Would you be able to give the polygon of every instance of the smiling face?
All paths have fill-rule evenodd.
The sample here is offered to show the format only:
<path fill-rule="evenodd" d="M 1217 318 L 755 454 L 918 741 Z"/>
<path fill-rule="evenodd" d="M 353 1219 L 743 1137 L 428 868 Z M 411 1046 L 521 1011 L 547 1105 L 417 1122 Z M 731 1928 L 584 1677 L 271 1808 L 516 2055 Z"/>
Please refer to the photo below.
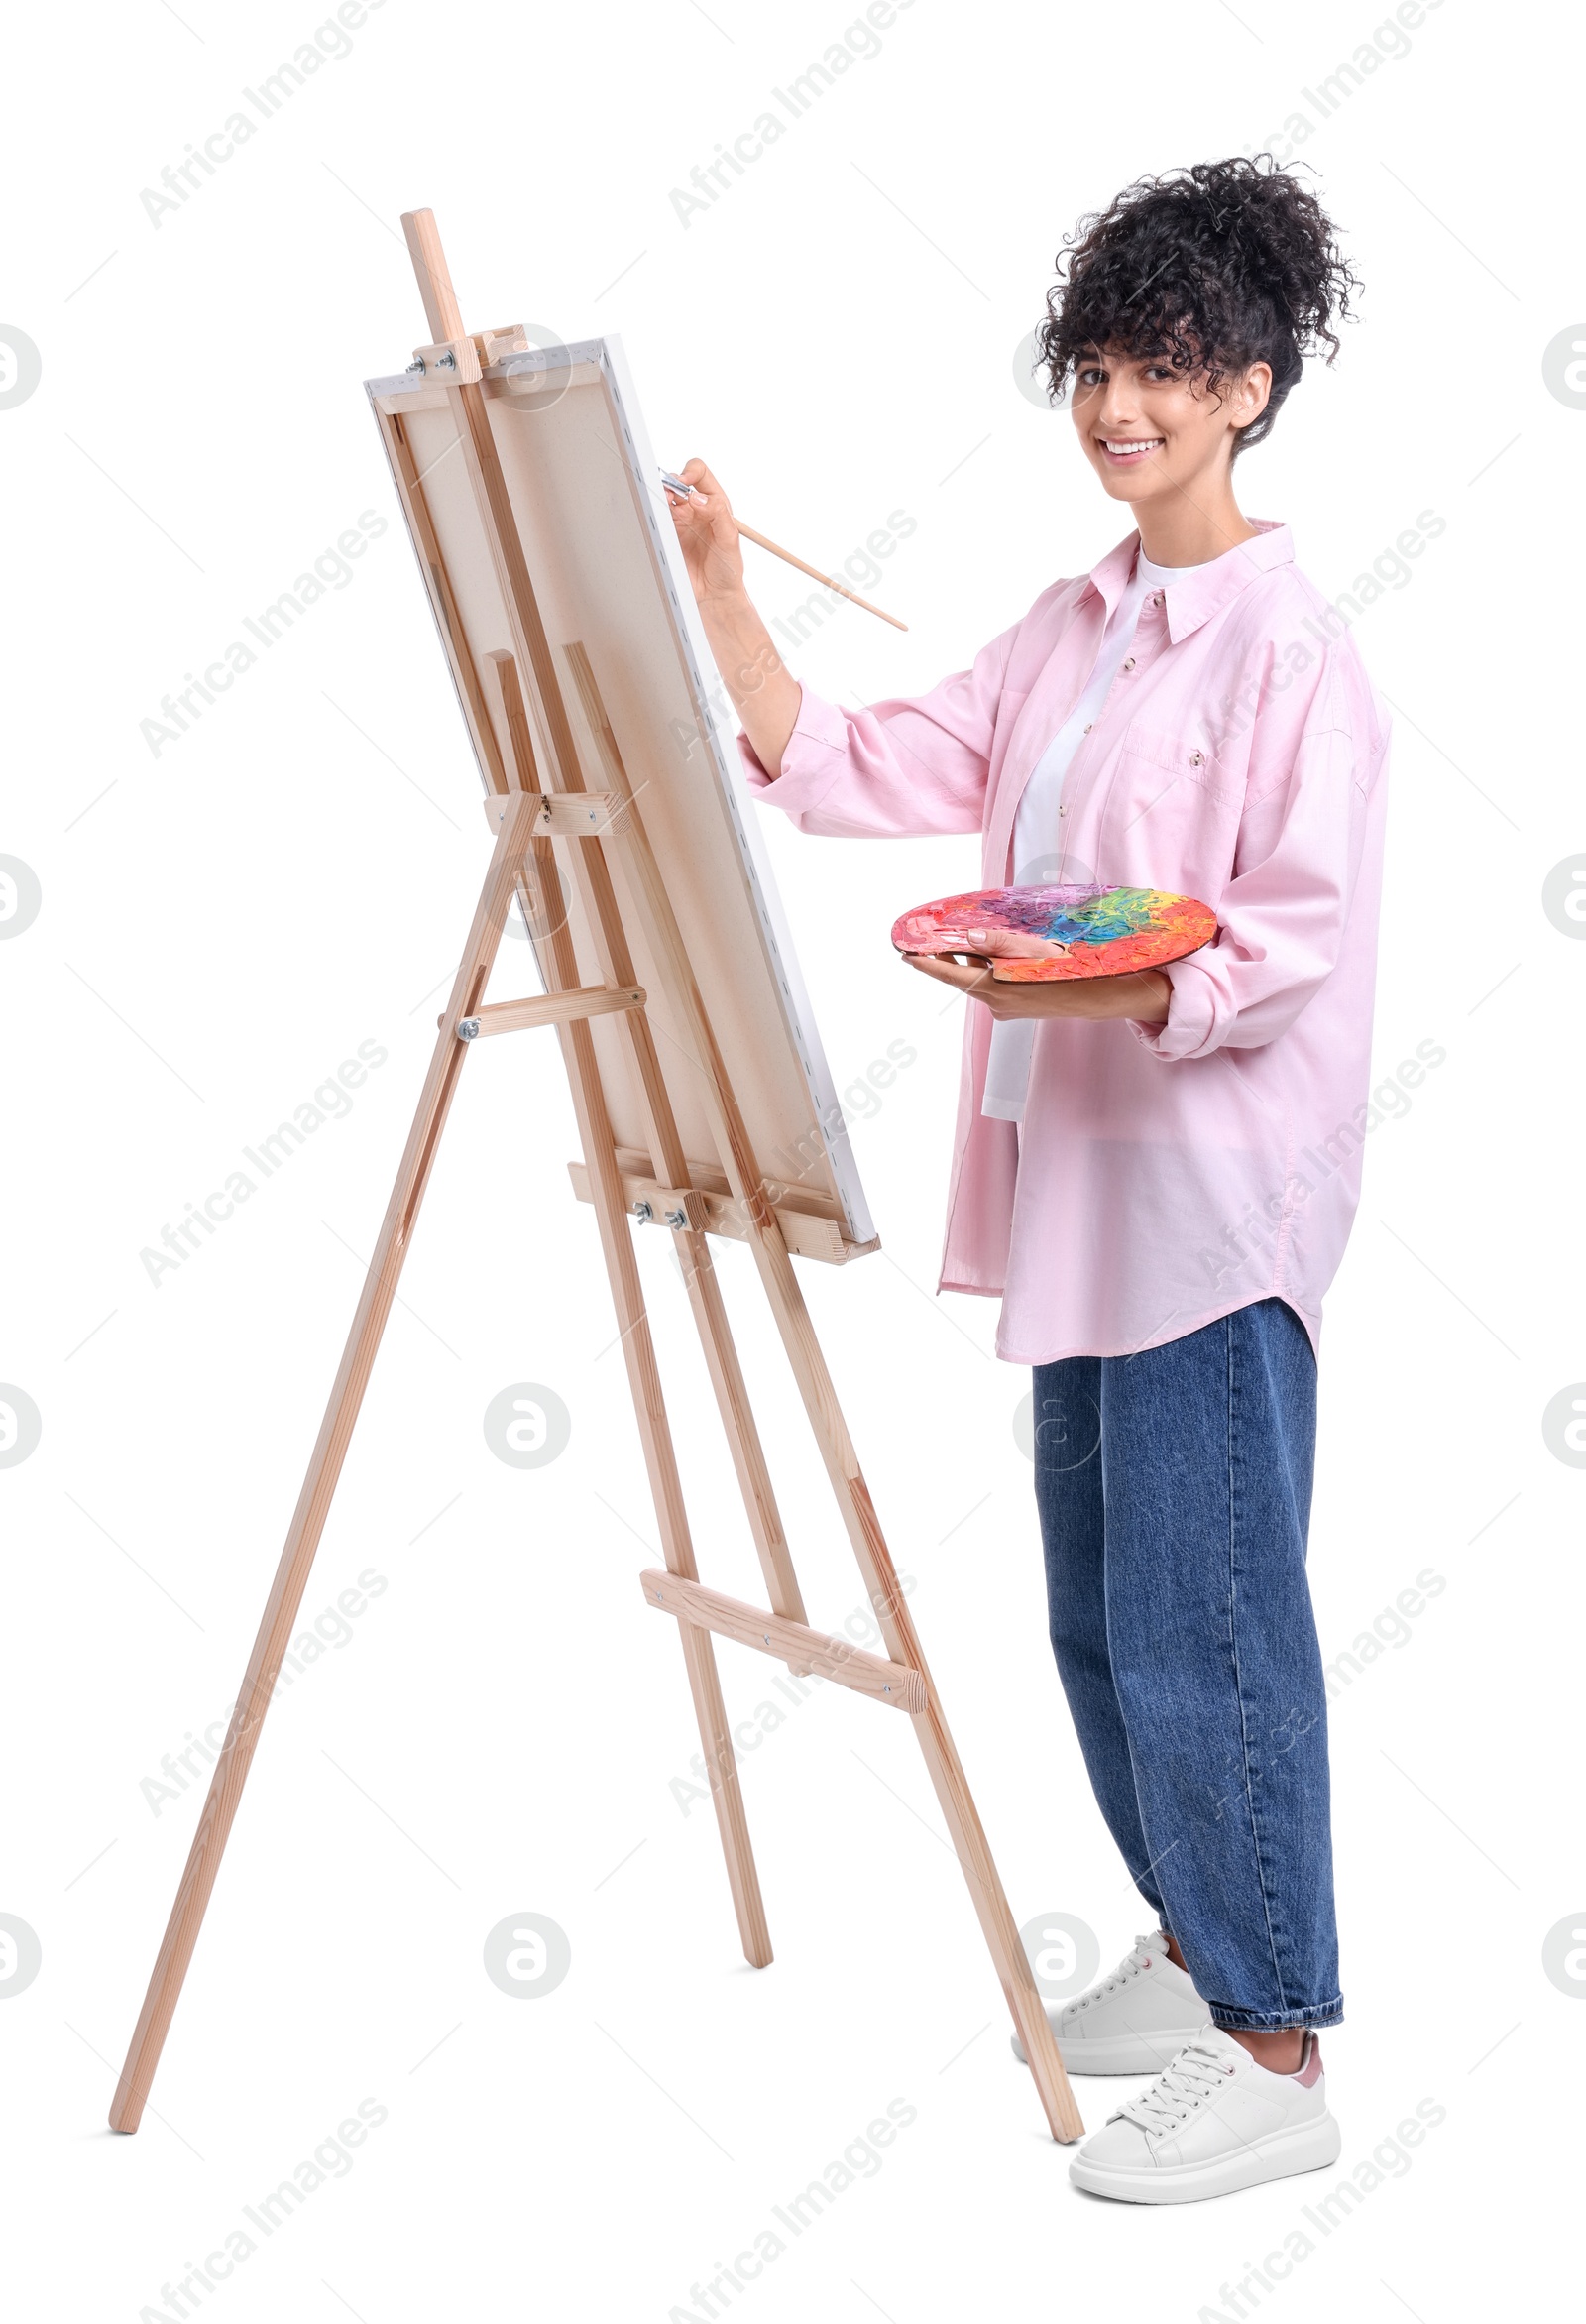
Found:
<path fill-rule="evenodd" d="M 1238 431 L 1255 419 L 1266 405 L 1272 378 L 1270 366 L 1260 361 L 1241 373 L 1225 374 L 1212 394 L 1203 375 L 1191 379 L 1174 370 L 1166 358 L 1137 357 L 1118 351 L 1091 351 L 1075 367 L 1070 390 L 1071 412 L 1082 447 L 1109 495 L 1136 508 L 1183 498 L 1202 506 L 1227 493 L 1229 471 Z"/>

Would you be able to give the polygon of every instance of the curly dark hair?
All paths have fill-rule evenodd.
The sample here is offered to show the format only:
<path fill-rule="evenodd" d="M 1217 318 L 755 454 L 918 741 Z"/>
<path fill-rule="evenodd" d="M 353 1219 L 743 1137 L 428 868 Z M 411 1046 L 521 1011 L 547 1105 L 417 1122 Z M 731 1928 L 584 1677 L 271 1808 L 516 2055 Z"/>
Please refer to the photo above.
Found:
<path fill-rule="evenodd" d="M 1340 349 L 1333 322 L 1348 316 L 1360 287 L 1315 196 L 1265 153 L 1197 165 L 1127 186 L 1105 211 L 1082 217 L 1056 258 L 1059 278 L 1047 297 L 1048 316 L 1033 336 L 1056 403 L 1062 400 L 1070 374 L 1089 351 L 1121 350 L 1137 358 L 1160 357 L 1186 377 L 1203 376 L 1213 396 L 1225 377 L 1261 360 L 1272 366 L 1271 396 L 1263 412 L 1234 438 L 1235 454 L 1266 436 L 1305 358 L 1325 347 L 1328 365 Z"/>

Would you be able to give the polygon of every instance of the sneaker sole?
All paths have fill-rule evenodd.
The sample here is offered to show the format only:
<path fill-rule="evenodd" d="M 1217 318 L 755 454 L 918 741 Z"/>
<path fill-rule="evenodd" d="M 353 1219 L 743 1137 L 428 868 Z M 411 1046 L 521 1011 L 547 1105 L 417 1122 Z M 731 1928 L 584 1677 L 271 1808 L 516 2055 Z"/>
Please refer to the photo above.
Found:
<path fill-rule="evenodd" d="M 1160 2073 L 1186 2044 L 1196 2039 L 1204 2032 L 1204 2018 L 1194 2025 L 1145 2035 L 1118 2036 L 1066 2042 L 1060 2037 L 1057 2044 L 1067 2074 L 1101 2077 Z M 1021 2064 L 1029 2063 L 1018 2034 L 1011 2036 L 1012 2052 Z"/>
<path fill-rule="evenodd" d="M 1188 2202 L 1218 2196 L 1272 2180 L 1323 2168 L 1336 2161 L 1341 2150 L 1341 2131 L 1331 2114 L 1263 2140 L 1258 2150 L 1246 2149 L 1214 2162 L 1136 2172 L 1090 2163 L 1077 2156 L 1070 2165 L 1070 2182 L 1086 2191 L 1109 2198 L 1142 2204 Z"/>

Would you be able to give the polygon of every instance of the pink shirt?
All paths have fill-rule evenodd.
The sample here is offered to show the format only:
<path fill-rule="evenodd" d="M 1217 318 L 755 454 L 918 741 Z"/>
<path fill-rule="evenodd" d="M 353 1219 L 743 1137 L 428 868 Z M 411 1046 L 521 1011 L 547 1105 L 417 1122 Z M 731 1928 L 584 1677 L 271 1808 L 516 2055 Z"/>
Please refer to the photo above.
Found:
<path fill-rule="evenodd" d="M 1037 1026 L 1023 1128 L 980 1114 L 992 1018 L 981 1003 L 968 1003 L 941 1288 L 1003 1297 L 996 1352 L 1020 1364 L 1156 1346 L 1268 1295 L 1288 1300 L 1318 1341 L 1322 1296 L 1338 1266 L 1358 1200 L 1367 1098 L 1388 727 L 1341 618 L 1296 568 L 1289 528 L 1263 522 L 1253 538 L 1146 599 L 1133 644 L 1066 774 L 1062 845 L 1100 881 L 1190 893 L 1213 907 L 1221 925 L 1214 944 L 1165 970 L 1173 990 L 1166 1024 L 1049 1019 Z M 847 712 L 807 690 L 774 781 L 740 734 L 749 782 L 807 833 L 855 836 L 981 832 L 980 886 L 1008 884 L 1015 810 L 1033 767 L 1086 684 L 1109 612 L 1126 588 L 1139 540 L 1132 532 L 1086 576 L 1055 583 L 965 669 L 923 696 Z"/>

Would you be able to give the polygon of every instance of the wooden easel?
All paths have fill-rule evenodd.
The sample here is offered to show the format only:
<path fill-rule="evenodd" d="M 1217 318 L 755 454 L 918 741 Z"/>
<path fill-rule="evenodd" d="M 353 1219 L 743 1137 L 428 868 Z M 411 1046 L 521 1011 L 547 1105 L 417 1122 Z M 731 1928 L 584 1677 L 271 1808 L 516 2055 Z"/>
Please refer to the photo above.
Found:
<path fill-rule="evenodd" d="M 418 352 L 454 401 L 469 476 L 509 613 L 513 649 L 488 656 L 498 706 L 510 745 L 486 807 L 496 843 L 364 1289 L 110 2112 L 115 2131 L 137 2131 L 315 1555 L 462 1069 L 475 1038 L 553 1024 L 563 1052 L 665 1560 L 640 1577 L 647 1601 L 676 1618 L 745 1958 L 762 1967 L 772 1954 L 711 1636 L 715 1632 L 897 1709 L 911 1718 L 1054 2138 L 1068 2143 L 1083 2135 L 1077 2111 L 790 1261 L 787 1237 L 751 1146 L 586 651 L 567 650 L 600 767 L 583 766 L 492 435 L 480 373 L 503 334 L 466 335 L 431 212 L 403 216 L 433 343 Z M 763 1572 L 769 1611 L 701 1585 L 631 1238 L 632 1159 L 616 1148 L 589 1021 L 608 1012 L 621 1017 L 643 1096 L 649 1209 L 671 1230 Z M 710 1252 L 709 1233 L 730 1229 L 747 1237 L 887 1651 L 870 1654 L 809 1626 Z M 660 965 L 673 1026 L 684 1030 L 736 1217 L 686 1160 L 612 874 L 615 862 L 642 919 L 647 956 Z M 544 996 L 491 1004 L 483 996 L 512 899 L 521 898 L 548 986 Z M 563 905 L 564 870 L 582 901 L 605 981 L 583 987 Z M 528 688 L 551 763 L 538 767 L 523 689 Z"/>

